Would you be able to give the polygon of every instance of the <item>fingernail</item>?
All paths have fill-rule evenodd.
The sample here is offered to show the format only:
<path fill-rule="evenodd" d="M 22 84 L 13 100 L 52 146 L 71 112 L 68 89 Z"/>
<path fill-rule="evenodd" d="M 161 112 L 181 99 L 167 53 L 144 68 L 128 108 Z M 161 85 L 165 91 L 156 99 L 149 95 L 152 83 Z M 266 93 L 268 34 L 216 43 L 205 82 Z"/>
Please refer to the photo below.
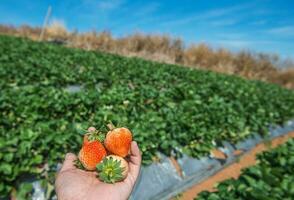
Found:
<path fill-rule="evenodd" d="M 139 146 L 138 145 L 136 141 L 133 141 L 133 143 L 135 146 Z"/>
<path fill-rule="evenodd" d="M 69 153 L 66 153 L 64 158 L 66 161 L 67 157 L 68 159 Z"/>
<path fill-rule="evenodd" d="M 71 159 L 75 158 L 75 155 L 72 153 L 67 153 L 65 156 L 65 160 Z"/>

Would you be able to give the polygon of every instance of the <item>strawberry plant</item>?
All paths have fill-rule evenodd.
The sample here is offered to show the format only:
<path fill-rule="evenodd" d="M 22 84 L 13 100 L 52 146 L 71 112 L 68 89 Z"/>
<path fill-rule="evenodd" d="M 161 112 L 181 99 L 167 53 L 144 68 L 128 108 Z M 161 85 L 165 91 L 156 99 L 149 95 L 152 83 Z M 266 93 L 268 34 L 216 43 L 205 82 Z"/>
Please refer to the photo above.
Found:
<path fill-rule="evenodd" d="M 257 165 L 248 168 L 244 170 L 240 177 L 236 180 L 232 179 L 227 180 L 218 184 L 216 192 L 203 192 L 198 196 L 197 200 L 231 200 L 236 199 L 243 200 L 252 199 L 261 200 L 266 199 L 270 200 L 283 199 L 293 199 L 294 195 L 294 139 L 291 140 L 277 148 L 263 153 L 258 156 L 259 161 Z"/>
<path fill-rule="evenodd" d="M 207 155 L 215 143 L 225 140 L 235 143 L 249 136 L 255 132 L 266 135 L 269 124 L 282 124 L 287 120 L 294 117 L 294 92 L 272 84 L 268 84 L 258 81 L 249 81 L 242 78 L 148 61 L 136 58 L 129 58 L 93 51 L 83 51 L 79 49 L 71 49 L 46 43 L 33 42 L 27 39 L 4 36 L 0 36 L 0 161 L 0 195 L 7 196 L 13 187 L 19 186 L 19 181 L 27 173 L 52 184 L 57 163 L 62 161 L 65 153 L 70 151 L 78 153 L 81 142 L 81 133 L 88 127 L 93 126 L 98 127 L 111 121 L 116 125 L 119 124 L 130 128 L 143 153 L 143 164 L 150 164 L 155 158 L 158 151 L 168 155 L 173 151 L 178 153 L 178 149 L 182 149 L 186 153 L 195 157 Z M 83 90 L 76 92 L 70 92 L 67 88 L 72 85 L 80 85 Z"/>

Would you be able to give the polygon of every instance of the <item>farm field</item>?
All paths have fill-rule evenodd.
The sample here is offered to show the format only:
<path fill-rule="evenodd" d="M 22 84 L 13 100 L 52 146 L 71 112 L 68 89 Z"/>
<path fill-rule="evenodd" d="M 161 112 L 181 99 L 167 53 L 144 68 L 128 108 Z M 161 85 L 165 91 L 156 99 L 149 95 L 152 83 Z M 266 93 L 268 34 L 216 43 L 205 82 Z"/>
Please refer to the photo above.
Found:
<path fill-rule="evenodd" d="M 178 156 L 183 152 L 194 157 L 198 157 L 209 154 L 210 150 L 224 140 L 235 143 L 257 132 L 266 136 L 269 125 L 281 124 L 294 117 L 294 92 L 273 84 L 269 84 L 258 81 L 249 81 L 238 77 L 220 74 L 202 70 L 197 70 L 171 65 L 147 61 L 137 58 L 125 58 L 121 56 L 92 51 L 85 51 L 78 49 L 71 49 L 46 43 L 38 43 L 27 39 L 5 36 L 0 36 L 0 147 L 1 151 L 0 156 L 0 196 L 7 196 L 15 188 L 24 193 L 29 190 L 30 186 L 21 184 L 22 180 L 29 175 L 35 176 L 46 184 L 53 184 L 56 165 L 62 161 L 66 152 L 77 152 L 81 143 L 81 135 L 86 128 L 90 126 L 100 127 L 111 120 L 115 124 L 125 125 L 134 132 L 134 139 L 138 142 L 143 154 L 143 163 L 147 165 L 157 160 L 157 151 L 167 155 L 174 154 Z"/>
<path fill-rule="evenodd" d="M 282 145 L 275 149 L 258 155 L 258 164 L 252 167 L 245 169 L 241 175 L 237 180 L 231 179 L 225 181 L 218 184 L 216 192 L 202 192 L 197 198 L 197 200 L 225 200 L 238 199 L 242 200 L 249 199 L 293 199 L 294 195 L 294 139 L 290 139 L 288 142 Z"/>
<path fill-rule="evenodd" d="M 79 48 L 89 50 L 96 50 L 105 52 L 118 54 L 123 56 L 140 57 L 145 59 L 167 63 L 177 64 L 183 66 L 195 68 L 206 69 L 227 74 L 234 74 L 249 79 L 255 79 L 275 83 L 287 88 L 294 88 L 294 72 L 293 68 L 294 64 L 291 60 L 285 60 L 276 54 L 270 54 L 254 52 L 246 49 L 236 53 L 227 48 L 214 49 L 208 43 L 192 44 L 187 44 L 180 38 L 173 38 L 168 35 L 154 34 L 146 34 L 137 32 L 121 37 L 116 38 L 111 32 L 105 31 L 100 32 L 90 31 L 81 33 L 75 32 L 71 32 L 61 23 L 56 22 L 49 25 L 46 29 L 43 39 L 47 41 L 54 41 L 68 47 Z M 25 37 L 39 41 L 41 28 L 26 25 L 18 26 L 19 27 L 4 25 L 0 24 L 0 34 L 4 34 Z"/>

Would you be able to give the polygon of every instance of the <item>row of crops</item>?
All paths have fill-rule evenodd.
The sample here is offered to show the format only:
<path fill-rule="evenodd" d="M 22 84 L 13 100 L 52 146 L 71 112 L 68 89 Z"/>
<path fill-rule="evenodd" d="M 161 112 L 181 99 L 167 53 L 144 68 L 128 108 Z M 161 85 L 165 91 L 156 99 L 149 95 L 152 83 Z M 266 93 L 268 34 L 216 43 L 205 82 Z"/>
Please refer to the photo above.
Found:
<path fill-rule="evenodd" d="M 80 139 L 84 129 L 91 125 L 99 128 L 104 124 L 110 121 L 130 128 L 143 153 L 143 163 L 148 164 L 157 159 L 155 154 L 159 151 L 169 156 L 172 152 L 179 155 L 183 152 L 195 157 L 207 155 L 212 147 L 224 140 L 234 143 L 243 139 L 255 132 L 266 135 L 269 124 L 280 124 L 294 117 L 294 92 L 271 84 L 267 84 L 257 81 L 249 81 L 237 77 L 147 61 L 135 58 L 125 58 L 120 56 L 91 51 L 86 52 L 78 49 L 70 49 L 46 43 L 38 43 L 26 39 L 4 36 L 0 36 L 0 161 L 0 196 L 5 196 L 20 183 L 24 176 L 30 174 L 53 184 L 56 164 L 62 161 L 64 154 L 69 151 L 77 152 L 81 143 Z M 80 86 L 83 90 L 72 93 L 67 88 L 72 85 Z"/>
<path fill-rule="evenodd" d="M 198 196 L 197 200 L 246 200 L 250 199 L 261 200 L 292 200 L 294 197 L 294 139 L 291 139 L 286 143 L 275 149 L 258 155 L 258 164 L 252 167 L 245 169 L 242 174 L 237 180 L 231 179 L 225 181 L 218 184 L 216 192 L 203 192 Z"/>

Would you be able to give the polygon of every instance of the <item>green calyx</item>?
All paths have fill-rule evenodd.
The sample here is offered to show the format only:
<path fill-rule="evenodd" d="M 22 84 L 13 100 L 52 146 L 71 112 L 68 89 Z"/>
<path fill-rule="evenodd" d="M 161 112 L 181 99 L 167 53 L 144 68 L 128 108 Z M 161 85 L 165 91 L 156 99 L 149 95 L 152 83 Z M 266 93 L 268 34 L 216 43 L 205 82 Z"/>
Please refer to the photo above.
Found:
<path fill-rule="evenodd" d="M 88 131 L 86 134 L 88 135 L 88 139 L 90 142 L 98 140 L 98 141 L 103 142 L 105 138 L 105 135 L 101 132 L 97 130 L 93 131 Z"/>
<path fill-rule="evenodd" d="M 79 169 L 86 170 L 85 168 L 79 159 L 76 159 L 74 162 L 74 166 Z"/>
<path fill-rule="evenodd" d="M 101 163 L 96 166 L 96 168 L 98 172 L 98 178 L 102 181 L 106 183 L 114 183 L 120 181 L 124 179 L 123 174 L 122 174 L 124 169 L 125 168 L 121 167 L 121 161 L 119 160 L 114 159 L 111 157 L 107 157 L 109 158 L 104 158 L 104 159 Z"/>

